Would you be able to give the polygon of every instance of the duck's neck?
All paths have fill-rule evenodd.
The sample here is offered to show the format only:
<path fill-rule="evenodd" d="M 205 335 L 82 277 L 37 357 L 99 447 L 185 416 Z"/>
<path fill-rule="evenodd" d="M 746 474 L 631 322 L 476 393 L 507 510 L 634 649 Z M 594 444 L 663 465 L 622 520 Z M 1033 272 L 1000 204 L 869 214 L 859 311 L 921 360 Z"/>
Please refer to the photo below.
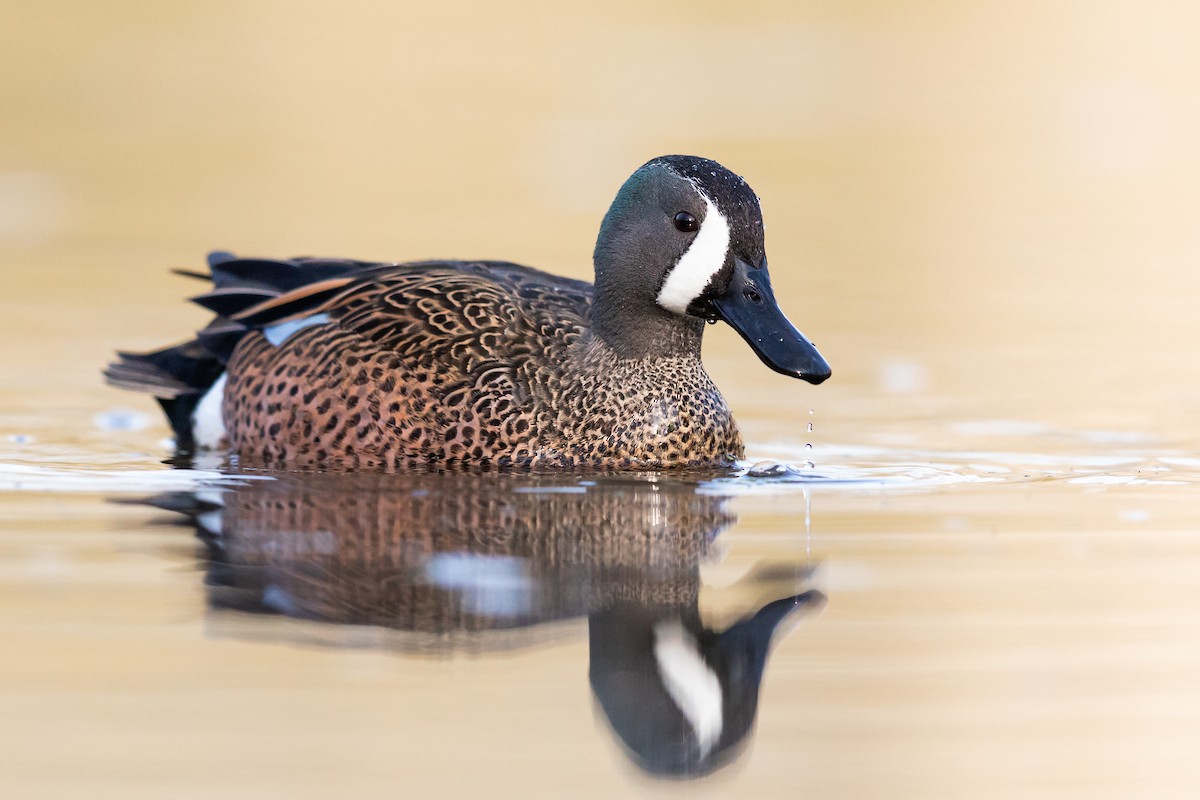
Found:
<path fill-rule="evenodd" d="M 704 324 L 703 320 L 675 315 L 655 305 L 647 307 L 643 304 L 612 299 L 609 293 L 597 292 L 593 299 L 592 316 L 592 331 L 612 350 L 622 358 L 638 359 L 650 357 L 700 357 Z"/>

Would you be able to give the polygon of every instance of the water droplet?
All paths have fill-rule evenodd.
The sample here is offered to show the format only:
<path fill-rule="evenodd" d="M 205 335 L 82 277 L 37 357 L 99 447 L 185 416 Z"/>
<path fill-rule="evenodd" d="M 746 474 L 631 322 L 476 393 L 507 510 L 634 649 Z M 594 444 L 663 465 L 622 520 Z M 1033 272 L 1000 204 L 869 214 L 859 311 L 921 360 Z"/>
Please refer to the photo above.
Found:
<path fill-rule="evenodd" d="M 809 422 L 811 423 L 808 423 L 807 428 L 808 432 L 813 432 L 813 423 Z"/>

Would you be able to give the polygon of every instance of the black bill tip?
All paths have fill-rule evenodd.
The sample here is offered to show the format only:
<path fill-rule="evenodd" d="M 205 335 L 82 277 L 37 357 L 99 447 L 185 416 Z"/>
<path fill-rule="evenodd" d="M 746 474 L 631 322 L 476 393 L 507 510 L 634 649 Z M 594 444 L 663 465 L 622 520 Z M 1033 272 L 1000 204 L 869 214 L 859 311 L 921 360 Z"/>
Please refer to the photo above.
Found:
<path fill-rule="evenodd" d="M 714 314 L 737 331 L 766 365 L 776 372 L 798 378 L 814 385 L 822 383 L 831 376 L 831 367 L 815 347 L 785 316 L 775 300 L 766 269 L 752 269 L 739 259 L 729 288 L 721 296 L 710 299 Z"/>

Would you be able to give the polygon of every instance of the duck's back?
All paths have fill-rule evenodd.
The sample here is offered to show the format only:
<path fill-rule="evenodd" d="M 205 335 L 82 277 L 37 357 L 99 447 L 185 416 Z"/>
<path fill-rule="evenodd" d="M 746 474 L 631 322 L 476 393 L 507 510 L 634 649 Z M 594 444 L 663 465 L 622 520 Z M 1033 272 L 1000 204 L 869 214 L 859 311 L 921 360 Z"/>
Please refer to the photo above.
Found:
<path fill-rule="evenodd" d="M 248 315 L 259 328 L 240 339 L 229 361 L 224 397 L 224 420 L 230 443 L 243 457 L 255 461 L 383 467 L 438 461 L 521 463 L 532 460 L 539 418 L 551 413 L 572 346 L 588 331 L 591 285 L 512 264 L 495 262 L 423 262 L 365 267 L 334 296 L 306 307 L 284 297 L 275 300 L 279 322 L 260 310 Z"/>

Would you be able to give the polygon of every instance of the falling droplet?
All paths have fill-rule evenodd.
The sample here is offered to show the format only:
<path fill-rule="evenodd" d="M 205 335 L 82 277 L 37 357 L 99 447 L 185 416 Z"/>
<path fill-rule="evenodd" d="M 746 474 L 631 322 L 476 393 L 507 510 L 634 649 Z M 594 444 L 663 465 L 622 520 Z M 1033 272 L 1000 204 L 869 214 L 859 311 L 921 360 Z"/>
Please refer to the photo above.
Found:
<path fill-rule="evenodd" d="M 805 466 L 807 469 L 811 469 L 815 468 L 815 463 L 810 459 L 805 462 Z M 810 443 L 806 443 L 805 449 L 810 455 L 813 449 L 813 445 Z M 807 425 L 807 431 L 812 434 L 813 431 L 813 424 L 811 420 Z M 814 409 L 810 408 L 808 414 L 809 412 L 810 418 L 814 413 Z"/>

